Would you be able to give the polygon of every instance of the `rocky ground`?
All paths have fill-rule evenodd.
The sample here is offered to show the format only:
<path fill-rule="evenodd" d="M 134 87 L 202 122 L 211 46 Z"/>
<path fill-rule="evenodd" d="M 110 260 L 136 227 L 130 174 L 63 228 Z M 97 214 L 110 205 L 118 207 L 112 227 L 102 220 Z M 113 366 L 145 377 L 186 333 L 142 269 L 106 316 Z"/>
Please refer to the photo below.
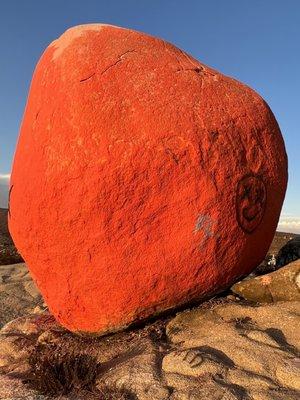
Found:
<path fill-rule="evenodd" d="M 43 309 L 43 300 L 38 290 L 30 277 L 27 266 L 23 263 L 19 263 L 20 264 L 4 265 L 0 266 L 0 327 L 13 319 L 28 313 L 36 312 Z"/>
<path fill-rule="evenodd" d="M 123 332 L 100 338 L 83 337 L 72 334 L 59 326 L 48 312 L 38 291 L 31 279 L 24 263 L 0 266 L 0 400 L 45 400 L 50 399 L 73 400 L 135 400 L 199 400 L 203 399 L 224 400 L 295 400 L 300 398 L 300 259 L 281 268 L 267 263 L 271 255 L 280 253 L 288 261 L 295 258 L 298 251 L 294 242 L 280 252 L 292 235 L 286 234 L 277 234 L 264 263 L 250 276 L 234 285 L 228 292 L 187 310 L 175 313 Z"/>
<path fill-rule="evenodd" d="M 230 296 L 213 300 L 169 318 L 151 323 L 139 328 L 102 338 L 85 338 L 71 334 L 60 327 L 48 313 L 21 317 L 5 325 L 0 332 L 0 387 L 1 399 L 43 400 L 57 398 L 64 400 L 98 399 L 185 400 L 211 399 L 226 400 L 242 399 L 249 400 L 297 400 L 300 394 L 300 382 L 299 378 L 300 358 L 299 352 L 300 334 L 299 328 L 300 310 L 299 301 L 283 301 L 265 304 L 253 304 Z"/>

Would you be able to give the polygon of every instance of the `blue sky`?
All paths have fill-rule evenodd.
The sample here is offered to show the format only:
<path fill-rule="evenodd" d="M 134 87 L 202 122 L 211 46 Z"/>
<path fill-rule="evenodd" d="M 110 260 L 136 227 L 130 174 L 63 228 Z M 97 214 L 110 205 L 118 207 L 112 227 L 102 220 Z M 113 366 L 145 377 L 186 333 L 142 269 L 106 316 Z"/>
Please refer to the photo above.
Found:
<path fill-rule="evenodd" d="M 69 27 L 84 23 L 99 22 L 122 26 L 145 32 L 162 38 L 173 43 L 206 64 L 249 85 L 262 95 L 271 107 L 279 123 L 285 140 L 289 161 L 289 184 L 282 214 L 280 229 L 300 231 L 300 137 L 299 133 L 300 121 L 300 0 L 210 0 L 210 2 L 199 0 L 118 0 L 81 0 L 11 0 L 0 2 L 0 42 L 1 46 L 0 75 L 0 207 L 5 202 L 6 190 L 14 150 L 31 78 L 36 62 L 47 45 Z"/>

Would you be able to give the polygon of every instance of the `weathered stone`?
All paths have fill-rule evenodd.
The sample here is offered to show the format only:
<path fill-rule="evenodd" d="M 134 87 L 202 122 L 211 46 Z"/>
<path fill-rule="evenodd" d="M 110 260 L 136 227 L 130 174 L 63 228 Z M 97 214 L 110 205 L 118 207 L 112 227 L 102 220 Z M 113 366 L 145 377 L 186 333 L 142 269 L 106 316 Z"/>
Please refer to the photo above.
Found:
<path fill-rule="evenodd" d="M 5 325 L 0 332 L 1 332 L 0 339 L 0 370 L 2 373 L 13 372 L 20 372 L 25 373 L 29 371 L 29 363 L 28 363 L 30 354 L 34 348 L 35 342 L 45 331 L 56 327 L 54 319 L 50 315 L 38 316 L 31 316 L 21 317 L 14 320 Z"/>
<path fill-rule="evenodd" d="M 266 302 L 268 303 L 278 301 L 291 301 L 296 300 L 300 301 L 300 260 L 299 260 L 285 266 L 274 272 L 258 277 L 244 280 L 235 284 L 231 289 L 234 293 L 248 300 L 262 303 Z"/>
<path fill-rule="evenodd" d="M 0 375 L 0 395 L 1 400 L 49 400 L 49 397 L 40 394 L 33 390 L 31 390 L 23 384 L 22 384 L 21 380 L 13 379 L 7 376 Z M 66 400 L 66 397 L 61 397 L 61 400 Z"/>
<path fill-rule="evenodd" d="M 119 329 L 133 322 L 179 305 L 198 300 L 229 286 L 242 275 L 246 275 L 262 261 L 273 238 L 286 188 L 287 176 L 287 161 L 283 142 L 277 122 L 265 102 L 250 88 L 204 65 L 170 44 L 142 33 L 115 27 L 95 24 L 79 26 L 69 30 L 47 48 L 35 70 L 16 151 L 11 179 L 9 227 L 15 242 L 53 314 L 61 324 L 71 330 L 101 334 Z"/>
<path fill-rule="evenodd" d="M 164 329 L 166 321 L 158 321 L 142 328 L 101 338 L 83 337 L 70 333 L 56 323 L 50 315 L 23 317 L 9 323 L 0 332 L 0 372 L 6 373 L 0 377 L 0 393 L 11 393 L 5 398 L 16 400 L 18 393 L 23 393 L 25 399 L 43 399 L 41 390 L 33 392 L 28 385 L 21 384 L 21 380 L 28 382 L 29 377 L 35 376 L 35 386 L 53 390 L 56 379 L 62 383 L 64 391 L 56 384 L 58 398 L 72 400 L 126 399 L 145 400 L 221 399 L 236 400 L 299 400 L 299 374 L 300 362 L 299 353 L 300 333 L 297 327 L 300 321 L 300 302 L 282 302 L 256 307 L 234 302 L 229 303 L 220 298 L 221 304 L 217 301 L 210 301 L 193 310 L 180 313 L 167 324 L 167 338 Z M 61 372 L 72 368 L 72 377 L 76 376 L 76 365 L 95 370 L 95 379 L 88 391 L 82 382 L 87 382 L 84 373 L 74 386 L 67 386 Z"/>
<path fill-rule="evenodd" d="M 216 392 L 222 388 L 231 394 L 230 399 L 282 400 L 287 399 L 297 399 L 300 393 L 299 376 L 299 354 L 300 334 L 299 329 L 294 328 L 300 324 L 300 302 L 282 302 L 274 304 L 256 307 L 235 303 L 217 306 L 210 310 L 197 310 L 181 313 L 167 325 L 167 333 L 172 342 L 175 349 L 163 358 L 162 368 L 166 374 L 167 383 L 180 393 L 178 399 L 184 398 L 180 394 L 185 395 L 192 387 L 194 381 L 194 392 L 201 381 L 201 390 L 210 382 L 211 386 L 211 397 L 207 391 L 208 398 L 223 398 Z"/>
<path fill-rule="evenodd" d="M 41 380 L 47 378 L 51 380 L 51 376 L 46 375 L 48 369 L 60 363 L 67 364 L 69 360 L 82 358 L 86 356 L 90 362 L 95 362 L 98 366 L 98 374 L 94 384 L 95 395 L 92 399 L 127 399 L 131 398 L 143 400 L 165 400 L 169 398 L 170 390 L 162 381 L 160 366 L 165 344 L 156 334 L 159 330 L 155 326 L 136 332 L 127 332 L 117 335 L 100 339 L 90 338 L 84 338 L 70 334 L 57 324 L 51 315 L 36 316 L 33 315 L 17 319 L 6 325 L 0 332 L 0 372 L 13 380 L 13 377 L 26 381 L 33 375 L 32 368 L 39 373 Z M 90 399 L 85 391 L 80 386 L 72 388 L 77 392 L 67 391 L 66 399 Z M 30 364 L 30 359 L 34 353 L 36 362 Z M 121 393 L 133 393 L 132 397 L 126 396 L 122 397 Z M 22 389 L 26 394 L 26 385 Z M 49 389 L 51 389 L 51 382 L 49 382 Z M 19 391 L 18 381 L 16 387 Z M 47 360 L 46 364 L 42 360 Z M 31 386 L 27 386 L 28 391 Z"/>
<path fill-rule="evenodd" d="M 39 291 L 29 275 L 27 266 L 23 263 L 0 266 L 0 328 L 6 323 L 11 320 L 33 311 L 34 308 L 39 305 L 42 306 L 43 301 Z"/>

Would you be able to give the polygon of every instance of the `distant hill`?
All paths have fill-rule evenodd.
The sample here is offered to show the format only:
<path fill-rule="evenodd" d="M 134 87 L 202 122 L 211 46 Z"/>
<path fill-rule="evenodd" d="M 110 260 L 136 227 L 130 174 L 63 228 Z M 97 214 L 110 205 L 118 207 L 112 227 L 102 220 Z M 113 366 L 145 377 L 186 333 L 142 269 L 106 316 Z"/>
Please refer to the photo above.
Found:
<path fill-rule="evenodd" d="M 280 232 L 276 232 L 268 253 L 268 254 L 273 255 L 271 254 L 277 255 L 279 251 L 287 242 L 295 237 L 296 237 L 300 236 L 299 234 L 291 233 Z"/>
<path fill-rule="evenodd" d="M 3 208 L 0 208 L 0 236 L 1 244 L 7 244 L 12 243 L 12 240 L 9 233 L 8 226 L 7 222 L 8 210 Z"/>
<path fill-rule="evenodd" d="M 21 256 L 18 252 L 9 233 L 8 228 L 7 220 L 8 214 L 8 210 L 0 207 L 0 265 L 12 264 L 16 263 L 23 262 L 23 260 Z"/>

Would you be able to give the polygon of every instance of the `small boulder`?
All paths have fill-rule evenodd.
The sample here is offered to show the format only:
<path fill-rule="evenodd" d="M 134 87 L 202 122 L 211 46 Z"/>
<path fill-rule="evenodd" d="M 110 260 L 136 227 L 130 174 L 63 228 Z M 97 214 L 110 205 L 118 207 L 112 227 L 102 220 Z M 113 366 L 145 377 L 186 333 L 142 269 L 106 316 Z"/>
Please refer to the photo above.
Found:
<path fill-rule="evenodd" d="M 246 279 L 233 285 L 231 291 L 247 300 L 262 303 L 269 303 L 279 301 L 300 301 L 300 260 L 298 260 L 281 268 L 274 272 L 261 276 L 250 279 Z"/>

